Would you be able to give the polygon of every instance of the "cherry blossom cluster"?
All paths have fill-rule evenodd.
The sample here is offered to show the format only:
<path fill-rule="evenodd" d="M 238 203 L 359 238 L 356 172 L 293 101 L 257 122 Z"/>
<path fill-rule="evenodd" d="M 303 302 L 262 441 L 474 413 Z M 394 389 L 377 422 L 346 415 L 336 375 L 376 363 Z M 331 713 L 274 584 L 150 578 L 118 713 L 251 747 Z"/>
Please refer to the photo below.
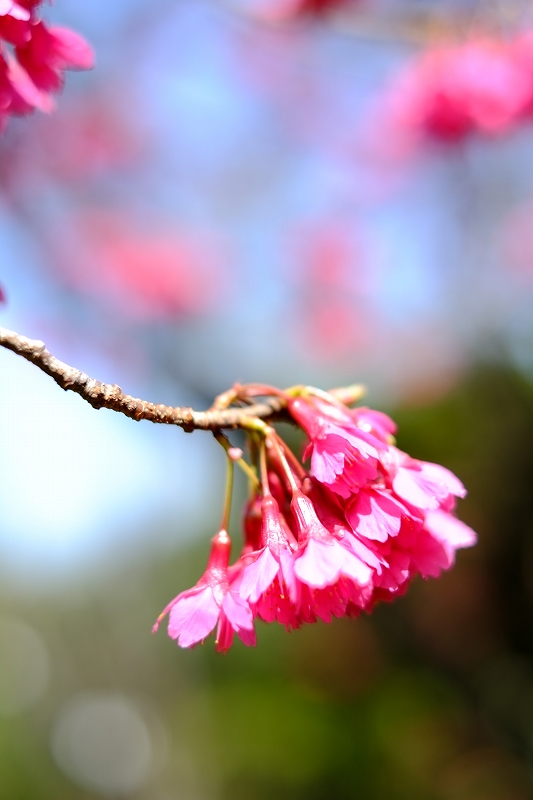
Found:
<path fill-rule="evenodd" d="M 395 424 L 386 414 L 363 407 L 349 408 L 336 395 L 300 386 L 286 392 L 287 412 L 308 438 L 301 464 L 275 430 L 259 420 L 250 420 L 251 465 L 245 464 L 251 479 L 251 492 L 244 514 L 244 541 L 240 557 L 230 566 L 230 540 L 227 530 L 227 512 L 220 531 L 213 537 L 207 569 L 196 585 L 173 599 L 158 618 L 153 631 L 168 613 L 168 634 L 184 648 L 202 642 L 216 627 L 216 647 L 224 653 L 231 645 L 235 632 L 246 645 L 255 645 L 254 620 L 282 623 L 289 631 L 319 620 L 330 622 L 333 617 L 358 616 L 363 610 L 370 611 L 378 601 L 390 601 L 404 593 L 414 576 L 435 577 L 453 565 L 457 549 L 474 545 L 476 533 L 454 515 L 456 498 L 467 494 L 460 480 L 445 467 L 411 458 L 394 445 Z M 231 473 L 234 460 L 242 462 L 242 451 L 227 446 Z"/>
<path fill-rule="evenodd" d="M 92 49 L 80 35 L 66 28 L 48 26 L 40 19 L 39 12 L 40 0 L 0 0 L 0 131 L 4 128 L 10 116 L 28 114 L 36 109 L 50 113 L 55 107 L 52 95 L 62 89 L 63 75 L 66 69 L 90 69 L 93 65 L 94 58 Z"/>
<path fill-rule="evenodd" d="M 426 51 L 409 63 L 405 69 L 397 75 L 390 86 L 385 105 L 388 127 L 407 138 L 422 134 L 441 140 L 456 141 L 474 133 L 491 136 L 507 132 L 524 120 L 533 118 L 533 29 L 508 40 L 485 38 L 471 39 L 459 45 L 440 46 Z"/>

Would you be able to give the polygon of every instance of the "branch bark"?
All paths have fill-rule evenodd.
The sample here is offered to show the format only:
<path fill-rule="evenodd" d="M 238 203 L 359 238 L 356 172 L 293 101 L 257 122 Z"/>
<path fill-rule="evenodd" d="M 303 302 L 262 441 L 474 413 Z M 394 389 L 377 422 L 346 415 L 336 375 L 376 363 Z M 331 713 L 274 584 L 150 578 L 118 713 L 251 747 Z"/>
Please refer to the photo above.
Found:
<path fill-rule="evenodd" d="M 222 429 L 244 427 L 250 418 L 270 420 L 280 415 L 287 404 L 282 397 L 271 397 L 262 402 L 240 408 L 214 409 L 199 411 L 186 407 L 174 407 L 153 403 L 124 394 L 117 384 L 105 384 L 91 378 L 83 372 L 64 363 L 50 353 L 42 341 L 30 339 L 0 326 L 0 345 L 26 359 L 52 378 L 63 390 L 76 392 L 95 409 L 107 408 L 125 415 L 135 420 L 146 420 L 156 423 L 175 425 L 189 432 L 197 429 L 214 431 Z"/>

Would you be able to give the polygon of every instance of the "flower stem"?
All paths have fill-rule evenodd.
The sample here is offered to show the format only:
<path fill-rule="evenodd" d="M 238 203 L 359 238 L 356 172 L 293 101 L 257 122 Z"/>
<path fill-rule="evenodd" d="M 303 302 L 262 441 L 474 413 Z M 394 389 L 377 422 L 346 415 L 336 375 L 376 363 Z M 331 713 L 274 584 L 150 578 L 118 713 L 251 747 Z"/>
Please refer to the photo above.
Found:
<path fill-rule="evenodd" d="M 227 470 L 226 489 L 223 512 L 221 525 L 221 529 L 228 531 L 231 508 L 233 486 L 234 468 L 234 462 L 228 455 L 227 464 Z"/>
<path fill-rule="evenodd" d="M 292 492 L 298 491 L 298 486 L 295 480 L 294 475 L 281 446 L 278 440 L 277 434 L 273 431 L 269 437 L 269 440 L 275 448 L 277 452 L 286 475 Z"/>
<path fill-rule="evenodd" d="M 261 442 L 260 451 L 260 461 L 261 479 L 263 494 L 263 496 L 270 496 L 270 490 L 269 485 L 267 464 L 266 453 L 266 441 L 265 439 Z"/>
<path fill-rule="evenodd" d="M 234 460 L 256 488 L 260 488 L 260 483 L 252 467 L 242 458 L 230 459 L 233 464 Z M 214 437 L 225 450 L 227 454 L 231 446 L 231 444 L 225 435 L 220 432 L 214 432 Z"/>

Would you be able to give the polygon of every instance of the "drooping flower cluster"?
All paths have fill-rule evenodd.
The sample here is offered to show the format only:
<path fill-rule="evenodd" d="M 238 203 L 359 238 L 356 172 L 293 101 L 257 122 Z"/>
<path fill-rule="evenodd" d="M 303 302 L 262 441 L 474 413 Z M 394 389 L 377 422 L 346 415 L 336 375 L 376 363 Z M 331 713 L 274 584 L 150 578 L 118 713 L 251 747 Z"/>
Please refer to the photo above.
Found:
<path fill-rule="evenodd" d="M 93 65 L 94 58 L 92 49 L 80 35 L 64 27 L 49 27 L 40 19 L 38 10 L 41 0 L 0 0 L 0 132 L 5 126 L 10 115 L 25 115 L 36 109 L 46 112 L 52 111 L 55 105 L 52 95 L 62 89 L 63 75 L 66 69 L 90 69 Z"/>
<path fill-rule="evenodd" d="M 184 648 L 200 642 L 217 626 L 217 649 L 226 651 L 235 632 L 247 646 L 255 644 L 254 620 L 277 621 L 290 630 L 318 620 L 330 622 L 332 617 L 353 616 L 372 609 L 379 600 L 389 601 L 404 593 L 414 576 L 435 577 L 453 565 L 457 549 L 475 544 L 476 533 L 454 516 L 455 499 L 467 493 L 459 479 L 443 466 L 413 459 L 394 446 L 395 424 L 386 414 L 362 407 L 351 409 L 333 395 L 302 387 L 288 391 L 287 408 L 294 422 L 302 428 L 309 441 L 302 459 L 311 461 L 307 472 L 273 429 L 265 426 L 250 434 L 253 441 L 252 451 L 260 450 L 260 480 L 253 490 L 244 515 L 244 549 L 234 565 L 229 567 L 229 536 L 224 528 L 214 538 L 207 570 L 195 587 L 178 595 L 161 614 L 154 628 L 169 613 L 168 633 Z"/>
<path fill-rule="evenodd" d="M 471 134 L 495 136 L 509 131 L 522 121 L 533 118 L 533 30 L 506 41 L 487 38 L 472 39 L 459 45 L 440 46 L 425 52 L 411 62 L 394 80 L 390 87 L 385 105 L 387 129 L 404 140 L 403 144 L 407 147 L 421 134 L 444 141 L 458 141 Z"/>

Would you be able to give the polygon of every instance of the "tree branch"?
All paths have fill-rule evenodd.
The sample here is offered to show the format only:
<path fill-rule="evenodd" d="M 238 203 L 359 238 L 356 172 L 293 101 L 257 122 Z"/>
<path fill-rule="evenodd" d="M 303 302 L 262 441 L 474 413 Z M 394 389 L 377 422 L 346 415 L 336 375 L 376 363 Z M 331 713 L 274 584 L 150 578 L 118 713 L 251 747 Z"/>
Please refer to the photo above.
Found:
<path fill-rule="evenodd" d="M 137 421 L 144 419 L 156 423 L 176 425 L 188 432 L 198 429 L 205 430 L 215 430 L 244 427 L 249 419 L 253 417 L 265 420 L 274 418 L 284 411 L 286 403 L 282 397 L 271 397 L 263 402 L 239 408 L 213 409 L 206 411 L 197 411 L 187 407 L 173 407 L 152 403 L 124 394 L 117 384 L 105 384 L 91 378 L 84 373 L 68 365 L 51 355 L 42 341 L 30 339 L 0 326 L 0 345 L 28 360 L 52 378 L 63 390 L 76 392 L 95 409 L 107 408 L 125 415 Z"/>

